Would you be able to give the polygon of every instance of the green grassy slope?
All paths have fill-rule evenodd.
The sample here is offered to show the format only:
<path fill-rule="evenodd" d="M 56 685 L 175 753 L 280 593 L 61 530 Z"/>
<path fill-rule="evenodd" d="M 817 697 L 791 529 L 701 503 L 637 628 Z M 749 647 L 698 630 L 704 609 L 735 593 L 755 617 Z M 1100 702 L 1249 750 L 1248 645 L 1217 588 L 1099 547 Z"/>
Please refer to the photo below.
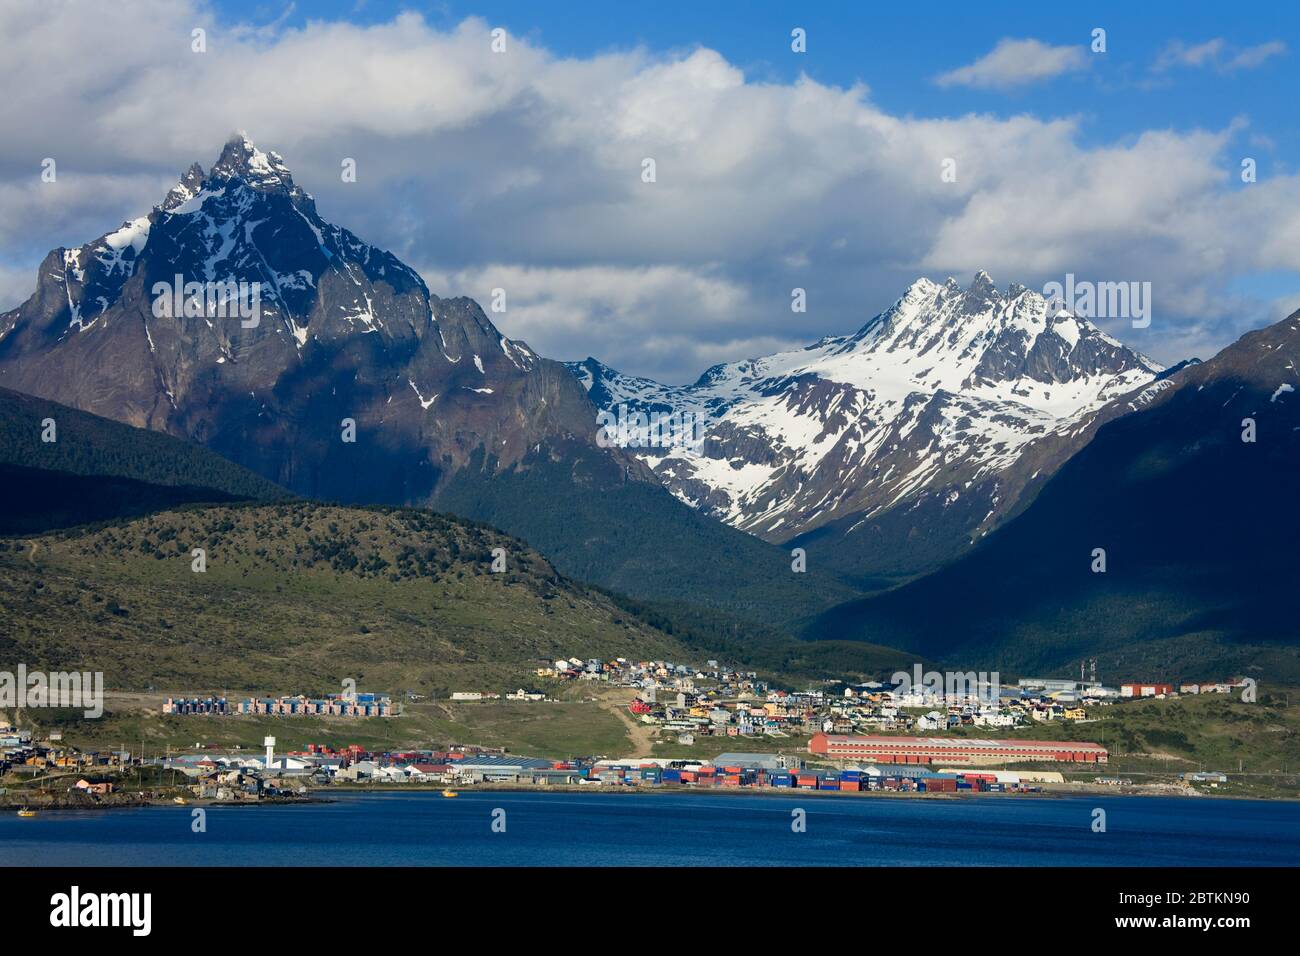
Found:
<path fill-rule="evenodd" d="M 27 662 L 28 668 L 103 670 L 107 686 L 122 689 L 195 687 L 317 693 L 337 690 L 345 677 L 372 688 L 442 693 L 483 682 L 497 688 L 527 680 L 539 659 L 576 655 L 686 658 L 689 652 L 678 642 L 635 619 L 603 595 L 562 577 L 534 550 L 487 527 L 420 510 L 354 509 L 297 503 L 199 507 L 145 517 L 123 525 L 0 542 L 0 660 Z M 491 550 L 507 550 L 507 573 L 490 574 Z M 191 548 L 207 549 L 207 572 L 191 571 Z"/>

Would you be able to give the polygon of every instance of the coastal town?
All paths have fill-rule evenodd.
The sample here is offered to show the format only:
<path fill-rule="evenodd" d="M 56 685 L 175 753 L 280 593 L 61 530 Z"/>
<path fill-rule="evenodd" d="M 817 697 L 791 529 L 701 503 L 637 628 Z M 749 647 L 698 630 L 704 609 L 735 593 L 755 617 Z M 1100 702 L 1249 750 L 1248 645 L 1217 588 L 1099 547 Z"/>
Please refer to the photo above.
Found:
<path fill-rule="evenodd" d="M 125 781 L 149 779 L 177 801 L 249 802 L 294 799 L 338 787 L 479 787 L 733 789 L 753 792 L 1038 793 L 1071 783 L 1113 787 L 1133 782 L 1107 773 L 1108 748 L 1094 742 L 1015 735 L 1043 724 L 1085 724 L 1101 720 L 1107 709 L 1140 700 L 1245 692 L 1252 682 L 1240 677 L 1211 682 L 1122 682 L 1112 687 L 1092 679 L 1022 677 L 1003 687 L 995 675 L 899 673 L 890 682 L 832 683 L 805 690 L 774 688 L 754 672 L 730 669 L 710 660 L 697 667 L 675 662 L 584 659 L 574 657 L 545 663 L 534 671 L 539 688 L 453 690 L 447 698 L 462 707 L 505 701 L 544 707 L 571 682 L 590 682 L 616 689 L 626 697 L 625 718 L 646 730 L 653 746 L 698 747 L 717 739 L 715 752 L 703 757 L 585 754 L 556 759 L 457 741 L 438 747 L 380 749 L 356 744 L 311 743 L 302 748 L 277 750 L 275 735 L 266 735 L 261 753 L 238 747 L 221 752 L 197 745 L 190 753 L 78 749 L 54 733 L 44 736 L 0 722 L 0 780 L 9 794 L 29 794 L 33 786 L 60 792 L 65 805 L 94 805 L 120 797 Z M 169 695 L 160 704 L 161 715 L 198 722 L 213 720 L 325 718 L 348 725 L 373 718 L 400 718 L 404 704 L 421 701 L 419 694 L 359 693 L 352 689 L 341 694 L 228 697 Z M 1228 778 L 1214 769 L 1185 773 L 1182 783 L 1217 786 Z"/>
<path fill-rule="evenodd" d="M 840 735 L 885 732 L 941 732 L 960 727 L 1011 729 L 1035 723 L 1082 722 L 1097 718 L 1095 709 L 1134 699 L 1163 699 L 1177 695 L 1228 694 L 1252 684 L 1241 676 L 1222 681 L 1178 683 L 1126 681 L 1112 687 L 1093 679 L 1020 677 L 1013 686 L 1002 686 L 995 675 L 959 674 L 957 679 L 927 681 L 920 670 L 895 682 L 831 683 L 826 687 L 798 691 L 772 688 L 754 672 L 728 669 L 711 659 L 700 668 L 666 661 L 633 662 L 621 657 L 607 660 L 571 658 L 553 661 L 536 669 L 535 677 L 554 686 L 572 682 L 591 682 L 631 690 L 635 695 L 627 707 L 632 717 L 662 737 L 690 745 L 698 738 L 727 737 Z M 239 715 L 389 717 L 401 710 L 388 694 L 350 692 L 316 698 L 305 696 L 252 697 L 232 702 L 223 697 L 166 697 L 161 712 L 168 715 L 235 716 Z M 447 697 L 456 704 L 506 700 L 543 703 L 556 699 L 545 690 L 520 688 L 503 692 L 476 689 L 454 690 Z M 422 695 L 406 693 L 408 701 L 423 700 Z"/>

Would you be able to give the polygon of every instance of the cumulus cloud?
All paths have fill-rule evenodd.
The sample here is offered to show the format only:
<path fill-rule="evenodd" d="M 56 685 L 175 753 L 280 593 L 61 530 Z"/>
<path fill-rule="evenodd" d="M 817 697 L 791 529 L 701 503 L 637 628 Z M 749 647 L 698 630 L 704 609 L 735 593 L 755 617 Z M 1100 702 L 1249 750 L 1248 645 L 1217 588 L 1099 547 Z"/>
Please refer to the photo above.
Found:
<path fill-rule="evenodd" d="M 1220 36 L 1197 44 L 1188 44 L 1180 40 L 1171 41 L 1158 55 L 1152 67 L 1153 72 L 1164 72 L 1176 67 L 1195 68 L 1210 67 L 1224 73 L 1257 68 L 1273 57 L 1284 55 L 1288 51 L 1284 41 L 1275 40 L 1248 47 L 1235 47 Z"/>
<path fill-rule="evenodd" d="M 572 268 L 540 268 L 495 263 L 449 275 L 425 269 L 422 274 L 431 288 L 459 288 L 485 304 L 492 299 L 492 289 L 508 290 L 504 311 L 489 316 L 528 341 L 546 341 L 558 336 L 580 342 L 595 330 L 602 341 L 621 343 L 618 350 L 636 354 L 640 374 L 676 378 L 684 368 L 699 370 L 741 355 L 762 355 L 790 344 L 784 336 L 756 334 L 752 316 L 762 311 L 746 286 L 722 275 L 714 266 L 687 267 L 666 265 L 646 267 L 587 266 Z M 701 325 L 711 330 L 707 339 L 699 334 Z M 647 327 L 646 316 L 657 317 L 652 327 Z M 607 355 L 593 354 L 598 360 L 611 361 Z"/>
<path fill-rule="evenodd" d="M 935 77 L 935 82 L 941 87 L 962 86 L 986 89 L 1005 89 L 1023 86 L 1051 79 L 1065 73 L 1079 71 L 1087 67 L 1087 55 L 1083 47 L 1071 45 L 1054 46 L 1032 38 L 1021 39 L 1003 38 L 989 53 L 972 63 Z"/>
<path fill-rule="evenodd" d="M 545 355 L 565 360 L 593 356 L 630 372 L 685 382 L 716 361 L 749 357 L 853 330 L 886 306 L 919 274 L 968 277 L 977 267 L 1036 288 L 1071 271 L 1082 278 L 1152 280 L 1157 316 L 1136 345 L 1164 362 L 1212 351 L 1267 316 L 1267 305 L 1225 293 L 1236 278 L 1259 270 L 1300 271 L 1300 178 L 1282 173 L 1234 190 L 1232 143 L 1246 129 L 1159 131 L 1101 147 L 1083 145 L 1075 119 L 968 115 L 937 119 L 895 115 L 875 104 L 864 87 L 835 87 L 804 77 L 789 83 L 757 82 L 710 48 L 657 55 L 640 48 L 567 59 L 516 36 L 493 54 L 488 23 L 473 19 L 440 31 L 414 13 L 369 26 L 324 22 L 250 30 L 215 20 L 204 7 L 143 2 L 112 10 L 68 4 L 0 7 L 0 30 L 12 55 L 0 61 L 0 251 L 0 267 L 34 270 L 48 248 L 85 242 L 148 210 L 190 162 L 212 163 L 231 129 L 245 129 L 262 148 L 279 150 L 325 216 L 420 268 L 434 293 L 490 299 L 491 288 L 506 288 L 509 309 L 492 320 Z M 16 282 L 3 275 L 0 309 L 17 304 Z M 58 182 L 40 183 L 42 157 L 58 159 Z M 190 52 L 194 27 L 207 28 L 208 53 Z M 790 311 L 794 287 L 806 289 L 808 312 Z M 339 164 L 356 159 L 357 182 L 342 183 Z M 655 159 L 656 182 L 641 179 L 646 158 Z M 940 176 L 951 159 L 955 182 Z"/>

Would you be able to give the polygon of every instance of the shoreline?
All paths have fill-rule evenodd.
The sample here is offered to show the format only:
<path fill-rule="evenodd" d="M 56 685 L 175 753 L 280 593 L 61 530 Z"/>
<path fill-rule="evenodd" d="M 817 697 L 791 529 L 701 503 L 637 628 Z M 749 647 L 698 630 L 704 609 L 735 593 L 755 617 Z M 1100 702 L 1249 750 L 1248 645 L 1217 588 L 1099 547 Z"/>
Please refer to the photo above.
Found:
<path fill-rule="evenodd" d="M 326 803 L 331 801 L 314 796 L 273 797 L 255 801 L 247 800 L 220 801 L 213 799 L 188 798 L 184 804 L 177 804 L 172 797 L 156 797 L 88 802 L 61 800 L 8 801 L 9 793 L 0 798 L 0 813 L 15 813 L 21 809 L 31 809 L 39 813 L 69 811 L 101 811 L 124 810 L 148 807 L 175 807 L 179 809 L 193 808 L 283 806 Z"/>
<path fill-rule="evenodd" d="M 846 791 L 767 787 L 698 787 L 686 785 L 655 785 L 637 786 L 615 785 L 528 785 L 503 783 L 467 785 L 437 784 L 332 785 L 328 790 L 339 792 L 439 792 L 444 789 L 453 789 L 463 794 L 478 792 L 548 792 L 630 794 L 679 793 L 709 795 L 783 796 L 797 794 L 828 798 L 838 797 L 935 798 L 1056 798 L 1070 796 L 1176 797 L 1287 803 L 1300 801 L 1300 796 L 1265 796 L 1207 793 L 1187 788 L 1157 785 L 1150 788 L 1128 787 L 1124 788 L 1083 784 L 1046 784 L 1042 790 L 1033 793 L 974 791 L 938 792 L 878 790 Z"/>
<path fill-rule="evenodd" d="M 0 798 L 0 813 L 16 811 L 23 808 L 44 812 L 77 811 L 106 811 L 148 807 L 207 808 L 248 808 L 327 804 L 337 802 L 334 796 L 398 793 L 437 795 L 445 789 L 455 789 L 459 796 L 492 793 L 603 794 L 611 797 L 685 795 L 703 798 L 714 796 L 740 796 L 757 799 L 787 797 L 826 799 L 835 797 L 938 800 L 943 801 L 981 799 L 1059 799 L 1075 797 L 1115 797 L 1136 798 L 1169 797 L 1275 803 L 1300 803 L 1300 798 L 1205 794 L 1197 792 L 1181 792 L 1174 788 L 1160 790 L 1071 788 L 1054 788 L 1031 793 L 962 791 L 958 792 L 909 792 L 886 790 L 862 791 L 823 791 L 794 788 L 703 788 L 684 786 L 615 786 L 483 784 L 460 787 L 445 785 L 347 785 L 313 790 L 308 795 L 225 801 L 191 798 L 179 805 L 170 797 L 87 802 L 59 800 L 12 801 L 9 793 Z"/>

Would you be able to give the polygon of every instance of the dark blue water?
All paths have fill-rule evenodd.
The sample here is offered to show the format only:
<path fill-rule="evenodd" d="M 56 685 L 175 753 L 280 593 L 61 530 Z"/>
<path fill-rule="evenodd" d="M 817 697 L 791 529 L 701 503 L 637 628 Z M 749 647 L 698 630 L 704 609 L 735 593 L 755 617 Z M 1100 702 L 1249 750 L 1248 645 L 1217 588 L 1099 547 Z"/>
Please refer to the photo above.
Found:
<path fill-rule="evenodd" d="M 333 803 L 295 806 L 207 808 L 207 833 L 192 833 L 190 806 L 101 811 L 42 812 L 36 819 L 20 819 L 10 810 L 0 816 L 0 865 L 484 865 L 1051 865 L 1300 866 L 1300 804 L 1193 798 L 970 798 L 966 799 L 765 797 L 710 794 L 463 793 L 455 799 L 424 793 L 340 794 Z M 806 810 L 807 832 L 791 832 L 792 809 Z M 1106 809 L 1106 833 L 1092 831 L 1093 807 Z M 506 833 L 491 832 L 492 813 L 505 810 Z"/>

